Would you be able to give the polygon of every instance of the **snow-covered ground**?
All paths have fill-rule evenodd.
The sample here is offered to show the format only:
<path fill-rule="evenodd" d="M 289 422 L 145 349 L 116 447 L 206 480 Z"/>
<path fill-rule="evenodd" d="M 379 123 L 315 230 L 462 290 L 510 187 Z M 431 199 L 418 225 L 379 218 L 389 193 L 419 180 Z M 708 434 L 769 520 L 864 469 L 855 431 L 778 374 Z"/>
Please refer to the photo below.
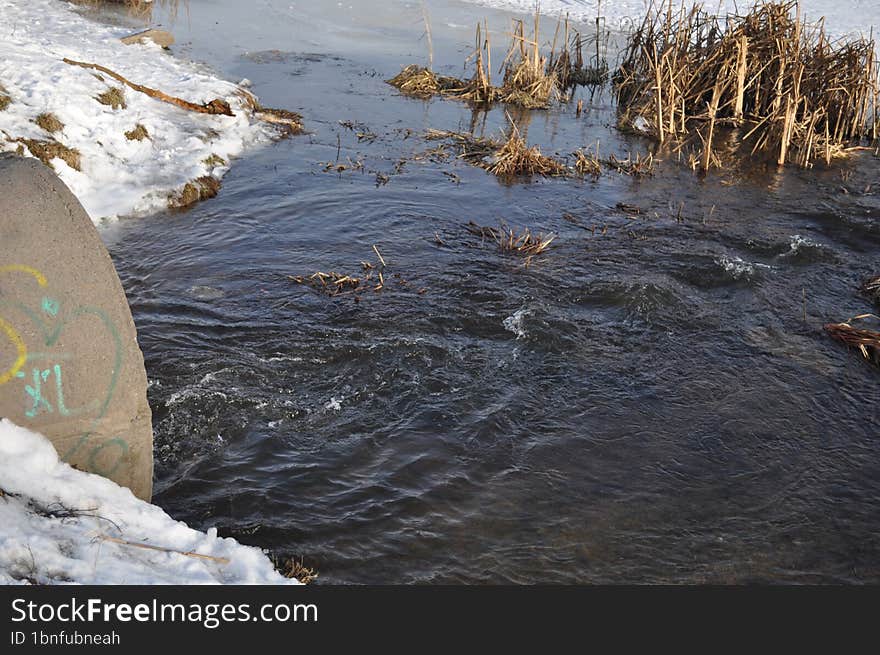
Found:
<path fill-rule="evenodd" d="M 599 15 L 604 17 L 609 28 L 625 30 L 641 22 L 650 6 L 667 6 L 667 0 L 571 0 L 538 0 L 537 4 L 544 15 L 555 16 L 568 13 L 573 20 L 590 23 Z M 827 18 L 826 26 L 830 34 L 839 35 L 854 33 L 868 34 L 872 26 L 880 28 L 880 4 L 875 0 L 801 0 L 801 8 L 808 19 L 817 19 L 823 16 Z M 535 13 L 536 0 L 463 0 L 472 3 L 527 14 Z M 754 0 L 706 0 L 703 4 L 707 10 L 719 13 L 733 12 L 737 7 L 742 11 L 754 4 Z M 673 8 L 679 7 L 682 0 L 674 0 Z M 694 4 L 688 0 L 687 5 Z"/>
<path fill-rule="evenodd" d="M 4 419 L 0 423 L 0 584 L 32 583 L 43 584 L 73 583 L 94 584 L 298 584 L 295 580 L 282 577 L 261 550 L 241 545 L 231 538 L 218 538 L 214 529 L 202 533 L 174 520 L 159 508 L 136 498 L 130 491 L 105 478 L 76 470 L 60 461 L 52 444 L 42 436 L 19 427 Z M 147 549 L 144 545 L 168 550 Z M 207 557 L 182 554 L 193 553 Z"/>
<path fill-rule="evenodd" d="M 68 3 L 57 0 L 0 0 L 0 83 L 12 101 L 0 114 L 0 150 L 16 151 L 22 144 L 17 139 L 55 140 L 81 153 L 81 172 L 59 159 L 51 160 L 54 168 L 95 220 L 151 211 L 166 206 L 169 193 L 182 188 L 187 182 L 206 175 L 220 176 L 228 169 L 215 155 L 227 163 L 248 147 L 269 140 L 269 129 L 251 119 L 234 84 L 221 80 L 194 64 L 174 58 L 155 44 L 124 45 L 119 38 L 131 32 L 124 29 L 100 25 L 81 17 Z M 123 89 L 126 108 L 115 108 L 98 102 L 97 96 L 123 85 L 107 76 L 62 62 L 64 58 L 103 65 L 129 80 L 199 104 L 218 98 L 230 103 L 235 117 L 197 114 L 154 99 L 127 87 Z M 52 135 L 34 122 L 38 115 L 49 112 L 65 126 Z M 138 125 L 145 127 L 150 137 L 132 141 L 124 136 Z"/>

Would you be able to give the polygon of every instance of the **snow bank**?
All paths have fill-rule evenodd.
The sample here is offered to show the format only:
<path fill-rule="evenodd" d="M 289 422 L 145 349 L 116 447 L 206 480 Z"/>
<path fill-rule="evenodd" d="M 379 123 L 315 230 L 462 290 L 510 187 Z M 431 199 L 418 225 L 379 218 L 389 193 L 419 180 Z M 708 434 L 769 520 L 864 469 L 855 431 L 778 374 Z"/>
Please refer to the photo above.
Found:
<path fill-rule="evenodd" d="M 118 40 L 129 31 L 100 25 L 84 19 L 61 0 L 0 0 L 0 84 L 11 98 L 8 108 L 0 113 L 0 150 L 16 151 L 21 144 L 9 138 L 48 140 L 53 136 L 34 123 L 37 116 L 49 111 L 65 125 L 53 138 L 81 153 L 81 172 L 57 158 L 52 161 L 53 167 L 95 220 L 152 211 L 165 206 L 170 191 L 181 189 L 187 182 L 208 175 L 221 176 L 227 169 L 227 162 L 253 144 L 269 141 L 269 130 L 242 111 L 243 103 L 235 85 L 215 78 L 195 64 L 175 59 L 154 43 L 125 45 Z M 125 87 L 126 109 L 114 109 L 97 101 L 96 97 L 121 84 L 103 74 L 63 63 L 62 58 L 103 65 L 129 80 L 199 104 L 218 98 L 228 101 L 235 117 L 194 114 Z M 124 136 L 139 124 L 145 127 L 150 138 L 130 140 Z"/>
<path fill-rule="evenodd" d="M 592 25 L 597 15 L 604 17 L 609 28 L 627 30 L 640 24 L 646 14 L 648 6 L 666 6 L 667 2 L 652 2 L 647 0 L 538 0 L 538 4 L 543 15 L 553 17 L 568 13 L 571 19 Z M 815 20 L 823 16 L 827 17 L 826 28 L 831 34 L 838 36 L 851 33 L 868 33 L 873 25 L 880 26 L 880 5 L 874 0 L 801 0 L 802 10 L 808 19 Z M 529 15 L 534 14 L 536 0 L 464 0 L 472 3 Z M 757 1 L 711 0 L 703 3 L 706 10 L 721 13 L 732 12 L 738 7 L 741 11 L 753 5 Z M 681 4 L 677 0 L 672 6 L 677 9 Z"/>
<path fill-rule="evenodd" d="M 229 538 L 218 538 L 214 529 L 202 533 L 172 519 L 159 508 L 138 499 L 129 491 L 104 478 L 76 470 L 60 461 L 51 443 L 42 436 L 19 427 L 4 419 L 0 423 L 0 562 L 0 585 L 27 582 L 43 584 L 71 583 L 94 584 L 298 584 L 279 575 L 263 552 L 256 548 L 244 546 Z M 106 537 L 183 552 L 191 552 L 229 560 L 228 564 L 181 554 L 147 549 L 108 541 Z"/>

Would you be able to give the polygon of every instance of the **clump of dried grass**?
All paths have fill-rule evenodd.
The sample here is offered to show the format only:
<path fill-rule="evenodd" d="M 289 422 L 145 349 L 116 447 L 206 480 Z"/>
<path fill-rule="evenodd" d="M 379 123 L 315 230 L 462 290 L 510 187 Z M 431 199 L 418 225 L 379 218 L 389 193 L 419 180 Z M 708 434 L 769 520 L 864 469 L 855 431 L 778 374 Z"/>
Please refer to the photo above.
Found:
<path fill-rule="evenodd" d="M 429 129 L 424 136 L 428 140 L 449 140 L 458 150 L 458 157 L 476 166 L 485 167 L 485 160 L 490 157 L 501 148 L 502 143 L 490 138 L 476 137 L 471 134 L 433 129 Z"/>
<path fill-rule="evenodd" d="M 113 109 L 125 109 L 127 106 L 123 89 L 119 87 L 112 87 L 95 98 L 97 101 L 104 105 L 109 106 Z"/>
<path fill-rule="evenodd" d="M 466 226 L 467 231 L 484 239 L 490 239 L 495 242 L 503 253 L 511 253 L 525 256 L 530 263 L 531 258 L 545 252 L 556 237 L 554 234 L 532 233 L 529 228 L 524 228 L 519 232 L 505 225 L 499 227 L 481 226 L 471 221 Z"/>
<path fill-rule="evenodd" d="M 613 79 L 621 126 L 654 135 L 661 143 L 697 137 L 702 145 L 699 167 L 707 171 L 713 164 L 713 143 L 720 128 L 741 128 L 743 143 L 751 147 L 751 154 L 760 153 L 774 158 L 780 165 L 790 162 L 809 167 L 816 160 L 830 161 L 845 154 L 847 146 L 877 131 L 877 71 L 874 40 L 859 38 L 833 42 L 826 36 L 823 22 L 811 24 L 802 19 L 798 2 L 790 0 L 779 2 L 761 2 L 746 13 L 721 17 L 707 13 L 700 5 L 650 12 L 641 26 L 631 34 L 621 64 Z"/>
<path fill-rule="evenodd" d="M 53 160 L 57 158 L 62 160 L 69 166 L 77 171 L 81 171 L 81 156 L 79 151 L 71 148 L 55 140 L 47 140 L 25 139 L 17 139 L 21 144 L 25 145 L 32 154 L 46 165 L 54 169 Z"/>
<path fill-rule="evenodd" d="M 127 140 L 132 140 L 141 141 L 149 138 L 149 134 L 147 128 L 139 123 L 133 129 L 124 133 Z"/>
<path fill-rule="evenodd" d="M 174 209 L 182 209 L 190 206 L 200 201 L 206 200 L 215 197 L 219 192 L 221 188 L 221 184 L 219 180 L 210 175 L 197 178 L 188 183 L 180 190 L 171 194 L 168 199 L 168 207 Z"/>
<path fill-rule="evenodd" d="M 280 129 L 283 137 L 295 136 L 304 133 L 304 128 L 303 117 L 298 113 L 283 109 L 269 108 L 256 104 L 254 111 L 254 115 L 261 120 L 272 124 Z"/>
<path fill-rule="evenodd" d="M 318 271 L 308 276 L 288 276 L 288 279 L 298 284 L 305 285 L 322 294 L 332 297 L 347 295 L 353 295 L 355 302 L 359 302 L 361 294 L 367 291 L 382 292 L 386 287 L 388 281 L 386 277 L 387 263 L 376 245 L 371 246 L 379 261 L 375 262 L 361 261 L 362 274 L 358 275 L 352 275 L 331 271 L 326 273 Z M 399 274 L 395 274 L 398 283 L 407 286 L 408 284 Z"/>
<path fill-rule="evenodd" d="M 53 114 L 49 112 L 38 114 L 34 122 L 42 129 L 51 134 L 60 131 L 64 129 L 64 124 Z"/>
<path fill-rule="evenodd" d="M 217 155 L 212 153 L 211 155 L 203 160 L 203 162 L 207 167 L 212 168 L 220 167 L 228 165 L 225 159 Z"/>
<path fill-rule="evenodd" d="M 408 95 L 419 98 L 426 99 L 440 94 L 462 89 L 466 85 L 463 81 L 453 77 L 445 76 L 439 76 L 428 68 L 411 65 L 404 68 L 399 74 L 386 82 Z"/>
<path fill-rule="evenodd" d="M 597 154 L 590 152 L 586 153 L 580 149 L 573 153 L 575 160 L 574 168 L 577 173 L 582 176 L 589 175 L 597 179 L 602 173 L 602 165 Z"/>
<path fill-rule="evenodd" d="M 859 351 L 865 359 L 880 367 L 880 332 L 871 330 L 852 327 L 852 323 L 858 320 L 875 319 L 880 320 L 877 316 L 870 314 L 863 314 L 843 323 L 828 324 L 823 327 L 831 337 Z"/>
<path fill-rule="evenodd" d="M 491 173 L 499 177 L 506 177 L 540 175 L 546 177 L 567 175 L 570 171 L 563 163 L 542 154 L 537 146 L 528 147 L 515 125 L 511 123 L 509 138 L 494 155 L 493 160 L 486 168 Z"/>
<path fill-rule="evenodd" d="M 6 110 L 12 101 L 11 97 L 3 86 L 4 85 L 0 84 L 0 111 Z"/>
<path fill-rule="evenodd" d="M 626 159 L 620 159 L 612 154 L 605 161 L 606 166 L 611 169 L 623 174 L 635 177 L 643 177 L 653 175 L 655 164 L 653 154 L 649 153 L 644 155 L 640 154 L 631 155 Z"/>
<path fill-rule="evenodd" d="M 550 56 L 542 54 L 539 43 L 539 34 L 540 14 L 535 12 L 533 33 L 530 38 L 526 38 L 524 20 L 515 20 L 512 42 L 504 61 L 504 74 L 501 95 L 502 101 L 529 109 L 543 109 L 549 107 L 551 102 L 562 98 L 562 85 L 560 79 L 560 71 L 568 78 L 569 66 L 567 53 L 554 60 L 552 52 Z"/>
<path fill-rule="evenodd" d="M 281 575 L 289 579 L 295 579 L 304 585 L 307 585 L 315 581 L 318 577 L 318 572 L 313 568 L 305 566 L 303 559 L 298 560 L 294 558 L 289 558 L 282 563 L 274 562 L 276 568 Z"/>

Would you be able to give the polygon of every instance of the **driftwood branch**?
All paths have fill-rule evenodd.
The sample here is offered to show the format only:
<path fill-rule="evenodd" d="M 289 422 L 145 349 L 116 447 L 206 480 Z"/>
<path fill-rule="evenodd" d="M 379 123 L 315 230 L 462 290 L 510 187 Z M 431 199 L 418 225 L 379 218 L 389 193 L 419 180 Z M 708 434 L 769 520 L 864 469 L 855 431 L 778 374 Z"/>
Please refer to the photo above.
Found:
<path fill-rule="evenodd" d="M 222 557 L 218 557 L 196 553 L 191 551 L 182 551 L 136 542 L 129 541 L 105 535 L 99 535 L 98 538 L 103 541 L 107 541 L 121 545 L 169 553 L 179 554 L 184 556 L 212 561 L 224 565 L 230 564 L 230 559 Z"/>
<path fill-rule="evenodd" d="M 101 65 L 76 61 L 64 58 L 64 62 L 70 65 L 99 71 L 126 85 L 134 90 L 145 94 L 153 98 L 179 107 L 191 111 L 207 114 L 232 116 L 234 115 L 228 103 L 218 98 L 204 104 L 196 104 L 180 98 L 166 94 L 161 91 L 131 82 L 121 75 Z"/>

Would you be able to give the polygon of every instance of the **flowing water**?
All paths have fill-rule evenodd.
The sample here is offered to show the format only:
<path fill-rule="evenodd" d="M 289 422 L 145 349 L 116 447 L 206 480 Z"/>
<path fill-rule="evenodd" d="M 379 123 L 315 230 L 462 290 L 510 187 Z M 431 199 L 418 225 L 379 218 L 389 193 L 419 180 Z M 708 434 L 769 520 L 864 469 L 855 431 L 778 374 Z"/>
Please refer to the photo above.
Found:
<path fill-rule="evenodd" d="M 460 161 L 414 156 L 438 145 L 419 136 L 428 128 L 461 129 L 497 136 L 504 124 L 503 109 L 476 115 L 460 102 L 405 99 L 383 81 L 405 64 L 424 59 L 420 9 L 388 2 L 381 12 L 288 22 L 258 7 L 251 22 L 237 19 L 236 3 L 191 3 L 175 29 L 184 54 L 208 61 L 231 79 L 248 78 L 265 104 L 301 110 L 311 134 L 280 142 L 234 163 L 219 197 L 190 209 L 123 221 L 101 228 L 131 302 L 146 360 L 156 436 L 156 502 L 176 518 L 304 561 L 332 583 L 880 582 L 880 381 L 877 370 L 823 334 L 822 325 L 872 310 L 857 290 L 862 278 L 880 272 L 880 196 L 874 195 L 879 164 L 867 152 L 832 170 L 715 172 L 703 179 L 669 158 L 644 180 L 608 173 L 597 181 L 543 180 L 506 184 Z M 529 141 L 561 156 L 600 140 L 603 153 L 645 152 L 650 143 L 614 132 L 614 108 L 607 93 L 597 95 L 581 118 L 569 106 L 520 118 Z M 487 11 L 451 2 L 435 12 L 435 58 L 444 72 L 457 73 L 473 39 L 469 27 Z M 388 263 L 384 291 L 330 299 L 288 278 L 321 270 L 360 274 L 361 261 L 376 261 L 375 243 Z M 526 263 L 467 232 L 468 224 L 525 226 L 559 235 L 546 253 Z M 337 161 L 363 162 L 363 170 L 323 171 Z"/>

